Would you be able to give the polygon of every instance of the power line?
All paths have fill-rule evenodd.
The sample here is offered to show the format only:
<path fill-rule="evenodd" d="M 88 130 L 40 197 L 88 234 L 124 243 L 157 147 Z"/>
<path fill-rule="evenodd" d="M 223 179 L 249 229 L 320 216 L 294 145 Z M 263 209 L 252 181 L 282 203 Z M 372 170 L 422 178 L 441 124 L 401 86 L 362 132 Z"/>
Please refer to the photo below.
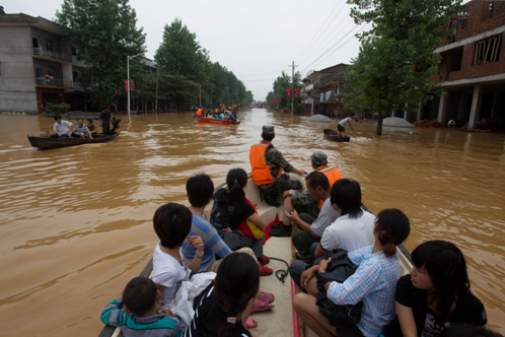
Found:
<path fill-rule="evenodd" d="M 310 47 L 314 45 L 323 34 L 324 30 L 328 28 L 327 25 L 331 22 L 335 15 L 335 14 L 339 14 L 342 13 L 337 10 L 344 5 L 346 1 L 341 1 L 336 3 L 336 5 L 330 12 L 323 22 L 316 31 L 309 41 L 301 51 L 303 56 L 304 57 L 300 56 L 299 59 L 305 59 L 306 57 L 306 52 L 309 48 Z"/>
<path fill-rule="evenodd" d="M 339 47 L 339 43 L 341 43 L 344 39 L 349 38 L 350 34 L 351 34 L 357 29 L 361 27 L 363 25 L 357 25 L 355 24 L 350 30 L 328 48 L 325 50 L 309 64 L 305 67 L 303 68 L 302 72 L 304 72 L 313 65 L 321 59 L 325 55 L 332 51 L 336 48 Z"/>

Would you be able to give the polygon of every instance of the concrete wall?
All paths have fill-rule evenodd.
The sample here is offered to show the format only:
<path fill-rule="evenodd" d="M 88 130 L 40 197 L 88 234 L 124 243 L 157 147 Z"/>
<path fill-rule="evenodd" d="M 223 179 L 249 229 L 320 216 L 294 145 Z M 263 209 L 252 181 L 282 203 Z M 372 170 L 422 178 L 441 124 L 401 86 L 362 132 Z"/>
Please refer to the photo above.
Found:
<path fill-rule="evenodd" d="M 17 27 L 0 27 L 0 60 L 0 111 L 29 112 L 33 113 L 37 111 L 34 71 L 32 52 L 32 45 L 30 29 L 27 25 Z"/>

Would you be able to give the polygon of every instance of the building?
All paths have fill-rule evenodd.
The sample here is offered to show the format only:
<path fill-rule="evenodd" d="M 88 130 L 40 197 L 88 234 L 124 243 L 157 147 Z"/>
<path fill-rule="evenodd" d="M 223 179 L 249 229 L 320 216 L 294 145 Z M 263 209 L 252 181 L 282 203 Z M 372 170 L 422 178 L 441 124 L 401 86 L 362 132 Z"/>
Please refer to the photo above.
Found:
<path fill-rule="evenodd" d="M 473 0 L 464 5 L 464 11 L 453 20 L 451 25 L 455 30 L 455 34 L 450 37 L 446 44 L 439 47 L 434 51 L 442 56 L 438 79 L 443 91 L 437 103 L 438 108 L 431 109 L 425 106 L 419 117 L 424 120 L 436 117 L 437 121 L 445 125 L 449 120 L 453 120 L 460 126 L 466 126 L 470 129 L 479 128 L 505 131 L 505 45 L 504 41 L 505 23 L 505 1 L 491 1 Z"/>
<path fill-rule="evenodd" d="M 71 44 L 62 27 L 41 17 L 34 17 L 24 14 L 7 14 L 0 8 L 0 111 L 10 111 L 34 113 L 43 111 L 47 103 L 69 103 L 74 109 L 82 108 L 83 94 L 79 81 L 84 65 L 78 58 L 78 49 Z"/>
<path fill-rule="evenodd" d="M 341 116 L 348 113 L 343 106 L 340 94 L 344 85 L 345 79 L 345 69 L 349 66 L 345 64 L 339 64 L 313 72 L 303 79 L 302 101 L 305 107 L 305 112 L 312 114 L 323 114 L 329 116 Z"/>

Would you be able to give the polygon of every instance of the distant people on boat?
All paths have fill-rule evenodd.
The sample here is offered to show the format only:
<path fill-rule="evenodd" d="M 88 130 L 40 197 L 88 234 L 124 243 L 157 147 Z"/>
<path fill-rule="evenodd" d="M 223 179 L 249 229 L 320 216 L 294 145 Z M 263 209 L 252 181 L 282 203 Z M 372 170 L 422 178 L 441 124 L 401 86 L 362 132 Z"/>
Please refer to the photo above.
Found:
<path fill-rule="evenodd" d="M 123 292 L 121 300 L 117 299 L 110 302 L 105 308 L 101 314 L 100 318 L 104 324 L 121 328 L 122 337 L 140 337 L 144 336 L 157 337 L 164 337 L 179 336 L 186 331 L 186 327 L 180 321 L 169 313 L 161 311 L 161 300 L 160 293 L 156 285 L 153 281 L 146 277 L 139 276 L 134 278 L 128 282 Z"/>
<path fill-rule="evenodd" d="M 297 191 L 303 188 L 298 180 L 290 180 L 286 173 L 292 172 L 303 176 L 307 173 L 302 169 L 298 169 L 292 166 L 289 162 L 285 160 L 281 152 L 273 146 L 272 141 L 275 137 L 274 126 L 263 126 L 261 135 L 262 141 L 258 144 L 252 145 L 249 152 L 250 163 L 252 172 L 252 178 L 255 184 L 259 188 L 261 196 L 267 204 L 277 207 L 281 205 L 282 192 L 292 189 Z M 290 236 L 290 229 L 287 235 Z"/>
<path fill-rule="evenodd" d="M 255 303 L 255 298 L 259 289 L 259 274 L 256 262 L 249 255 L 242 253 L 233 253 L 224 258 L 218 269 L 214 284 L 211 285 L 194 300 L 195 306 L 195 315 L 185 335 L 187 337 L 250 337 L 252 336 L 248 330 L 248 324 L 246 320 L 249 316 Z"/>
<path fill-rule="evenodd" d="M 176 203 L 168 203 L 158 208 L 154 215 L 153 220 L 154 230 L 159 239 L 159 243 L 156 246 L 153 253 L 153 269 L 151 275 L 151 279 L 157 284 L 160 289 L 161 295 L 161 301 L 163 309 L 170 309 L 175 298 L 176 293 L 182 281 L 188 281 L 191 273 L 199 271 L 203 255 L 204 246 L 203 241 L 199 236 L 194 234 L 188 237 L 191 229 L 191 213 L 187 207 Z M 183 242 L 189 244 L 194 248 L 195 252 L 191 258 L 183 259 L 180 252 Z"/>
<path fill-rule="evenodd" d="M 100 115 L 100 118 L 102 122 L 102 133 L 108 135 L 106 134 L 111 134 L 110 125 L 113 111 L 114 113 L 115 111 L 115 107 L 114 105 L 110 105 L 110 106 L 102 111 Z"/>
<path fill-rule="evenodd" d="M 472 326 L 484 326 L 487 320 L 484 305 L 470 290 L 470 282 L 464 256 L 460 249 L 451 242 L 438 240 L 433 240 L 422 243 L 412 253 L 412 260 L 414 267 L 411 273 L 400 278 L 397 284 L 395 300 L 397 319 L 390 324 L 384 331 L 385 337 L 418 336 L 425 336 L 438 337 L 445 336 L 445 329 L 450 326 L 465 325 L 468 329 Z"/>
<path fill-rule="evenodd" d="M 210 223 L 216 228 L 223 239 L 232 250 L 236 250 L 240 248 L 247 247 L 251 248 L 254 252 L 256 257 L 260 263 L 260 275 L 269 275 L 273 273 L 273 270 L 267 266 L 269 258 L 263 254 L 264 232 L 267 225 L 257 213 L 254 205 L 245 195 L 244 189 L 247 183 L 248 177 L 246 172 L 240 168 L 236 168 L 229 171 L 226 178 L 226 186 L 216 191 L 214 195 L 214 202 L 210 217 Z"/>
<path fill-rule="evenodd" d="M 374 244 L 349 252 L 344 260 L 350 260 L 346 264 L 346 268 L 354 265 L 355 271 L 342 270 L 328 258 L 305 270 L 296 281 L 307 293 L 298 293 L 293 302 L 294 309 L 306 325 L 321 337 L 339 336 L 366 337 L 375 337 L 380 335 L 384 326 L 393 320 L 395 314 L 394 307 L 394 300 L 396 283 L 401 274 L 401 268 L 397 248 L 408 236 L 410 231 L 410 224 L 406 215 L 398 209 L 384 209 L 378 215 L 374 230 Z M 360 315 L 356 315 L 356 310 L 360 311 Z"/>
<path fill-rule="evenodd" d="M 320 240 L 326 228 L 332 224 L 339 216 L 341 213 L 332 206 L 330 195 L 330 186 L 327 177 L 322 172 L 314 171 L 305 178 L 308 195 L 297 192 L 296 197 L 293 198 L 294 209 L 286 214 L 293 227 L 291 237 L 299 259 L 308 260 L 315 258 L 313 248 Z M 316 205 L 321 199 L 323 202 L 319 211 L 318 205 Z M 314 209 L 317 208 L 317 214 L 314 216 Z M 303 201 L 306 199 L 311 199 L 308 201 Z"/>
<path fill-rule="evenodd" d="M 83 138 L 88 138 L 92 139 L 93 137 L 91 132 L 83 120 L 80 120 L 76 129 L 72 132 L 72 136 L 74 137 Z"/>
<path fill-rule="evenodd" d="M 351 130 L 353 129 L 354 115 L 351 115 L 340 120 L 337 125 L 337 132 L 340 137 L 346 137 L 346 130 L 348 127 L 352 129 Z"/>
<path fill-rule="evenodd" d="M 70 137 L 71 135 L 71 129 L 72 123 L 66 120 L 63 120 L 61 116 L 58 115 L 54 117 L 55 121 L 53 125 L 53 130 L 54 132 L 53 137 Z"/>
<path fill-rule="evenodd" d="M 195 111 L 195 116 L 198 118 L 204 117 L 204 109 L 201 107 L 197 107 Z"/>
<path fill-rule="evenodd" d="M 92 119 L 87 119 L 87 123 L 86 125 L 88 129 L 91 132 L 93 132 L 97 129 L 96 128 Z"/>

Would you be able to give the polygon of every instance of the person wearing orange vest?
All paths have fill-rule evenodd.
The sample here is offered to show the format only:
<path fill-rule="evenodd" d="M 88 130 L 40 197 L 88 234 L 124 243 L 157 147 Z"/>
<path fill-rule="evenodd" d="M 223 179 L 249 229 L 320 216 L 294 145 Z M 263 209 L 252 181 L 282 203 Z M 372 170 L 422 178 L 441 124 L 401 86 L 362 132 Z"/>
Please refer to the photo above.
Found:
<path fill-rule="evenodd" d="M 264 201 L 270 205 L 277 207 L 281 205 L 281 196 L 284 191 L 292 189 L 301 189 L 301 184 L 296 180 L 290 180 L 286 173 L 293 172 L 300 175 L 304 175 L 307 173 L 304 170 L 293 167 L 289 162 L 285 160 L 281 152 L 273 146 L 272 141 L 275 136 L 274 126 L 263 126 L 261 135 L 262 141 L 258 144 L 252 145 L 250 149 L 249 156 L 253 180 L 260 190 L 261 195 Z"/>

